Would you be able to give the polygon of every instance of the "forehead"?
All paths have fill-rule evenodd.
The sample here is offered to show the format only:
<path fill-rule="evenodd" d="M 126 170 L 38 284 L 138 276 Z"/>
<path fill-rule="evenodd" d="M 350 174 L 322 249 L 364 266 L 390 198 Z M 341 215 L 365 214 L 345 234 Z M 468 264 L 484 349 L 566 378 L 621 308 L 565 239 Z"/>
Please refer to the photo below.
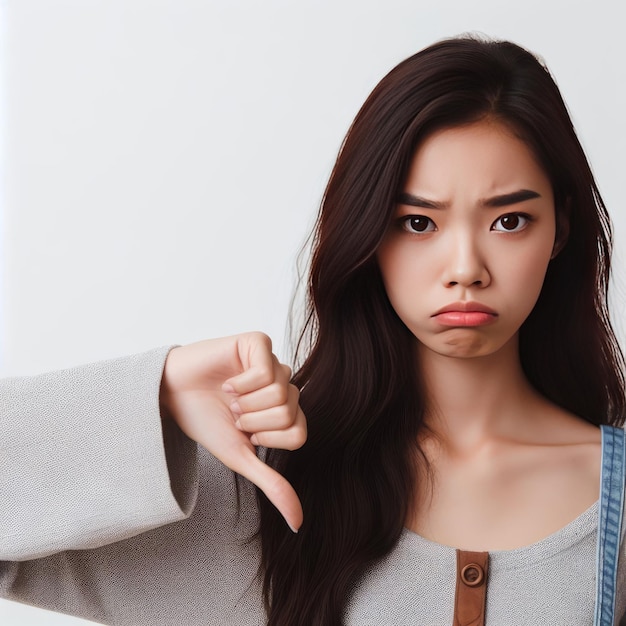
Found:
<path fill-rule="evenodd" d="M 511 128 L 502 123 L 493 121 L 482 121 L 469 125 L 444 129 L 433 132 L 418 147 L 412 159 L 403 190 L 443 200 L 436 196 L 460 193 L 467 193 L 482 197 L 513 188 L 532 188 L 545 193 L 551 191 L 550 181 L 527 144 L 515 134 Z"/>

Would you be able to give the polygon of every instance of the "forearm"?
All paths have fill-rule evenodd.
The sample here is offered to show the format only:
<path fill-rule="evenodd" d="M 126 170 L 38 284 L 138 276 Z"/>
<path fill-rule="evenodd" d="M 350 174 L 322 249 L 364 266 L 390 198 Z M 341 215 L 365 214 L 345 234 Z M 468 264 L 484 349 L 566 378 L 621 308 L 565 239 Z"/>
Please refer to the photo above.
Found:
<path fill-rule="evenodd" d="M 168 348 L 161 348 L 142 354 L 27 378 L 0 380 L 0 495 L 5 504 L 0 509 L 0 559 L 9 560 L 31 559 L 67 549 L 89 548 L 119 540 L 186 517 L 195 502 L 195 446 L 172 423 L 165 428 L 166 443 L 164 447 L 159 401 L 161 375 Z M 172 481 L 167 466 L 172 470 Z"/>

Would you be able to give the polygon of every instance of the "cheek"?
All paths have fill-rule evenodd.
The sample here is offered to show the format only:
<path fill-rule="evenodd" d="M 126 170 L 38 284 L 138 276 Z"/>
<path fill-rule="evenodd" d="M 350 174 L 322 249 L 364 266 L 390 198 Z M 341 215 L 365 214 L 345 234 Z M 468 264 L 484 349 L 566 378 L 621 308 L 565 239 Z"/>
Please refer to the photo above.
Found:
<path fill-rule="evenodd" d="M 386 293 L 393 308 L 402 321 L 411 327 L 411 320 L 415 318 L 423 308 L 427 299 L 427 295 L 432 289 L 432 264 L 425 264 L 416 259 L 414 253 L 407 252 L 403 253 L 402 247 L 389 250 L 382 250 L 378 257 L 378 262 Z"/>
<path fill-rule="evenodd" d="M 418 280 L 423 273 L 419 271 L 419 262 L 411 255 L 403 252 L 403 247 L 389 245 L 381 248 L 378 254 L 378 263 L 385 287 L 385 288 L 391 300 L 393 294 L 401 294 Z"/>
<path fill-rule="evenodd" d="M 536 247 L 529 250 L 524 254 L 509 257 L 505 263 L 501 263 L 498 270 L 498 281 L 502 288 L 509 292 L 511 300 L 515 302 L 521 314 L 525 317 L 531 312 L 540 294 L 550 259 L 551 245 L 550 248 L 542 247 Z"/>

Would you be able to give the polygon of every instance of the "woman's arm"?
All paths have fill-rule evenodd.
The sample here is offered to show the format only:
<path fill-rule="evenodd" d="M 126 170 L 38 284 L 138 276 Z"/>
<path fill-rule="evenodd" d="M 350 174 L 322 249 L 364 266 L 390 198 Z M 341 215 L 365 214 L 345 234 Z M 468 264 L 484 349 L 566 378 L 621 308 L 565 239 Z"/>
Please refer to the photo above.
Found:
<path fill-rule="evenodd" d="M 262 598 L 256 580 L 259 564 L 255 487 L 245 479 L 236 487 L 228 464 L 267 490 L 294 525 L 298 523 L 299 501 L 286 481 L 255 458 L 252 433 L 260 445 L 294 446 L 303 441 L 306 428 L 287 369 L 272 356 L 270 340 L 259 332 L 173 348 L 161 348 L 146 353 L 38 376 L 0 381 L 0 585 L 0 596 L 108 624 L 142 625 L 191 623 L 256 625 L 264 622 Z M 181 428 L 213 451 L 202 450 Z"/>
<path fill-rule="evenodd" d="M 141 354 L 32 377 L 0 380 L 0 496 L 4 504 L 0 509 L 0 560 L 28 560 L 69 549 L 91 548 L 131 536 L 161 525 L 185 518 L 191 511 L 196 495 L 195 478 L 172 491 L 164 451 L 159 402 L 159 391 L 164 363 L 170 348 L 165 347 Z M 189 476 L 195 473 L 195 445 L 178 437 L 174 445 L 179 449 L 178 462 L 187 465 Z"/>
<path fill-rule="evenodd" d="M 196 452 L 192 439 L 199 441 L 218 459 L 262 488 L 295 528 L 301 524 L 301 507 L 296 495 L 286 481 L 256 458 L 254 443 L 292 448 L 303 443 L 305 435 L 304 417 L 297 404 L 298 393 L 289 383 L 289 372 L 272 356 L 270 340 L 259 332 L 202 342 L 172 349 L 162 348 L 142 354 L 27 378 L 0 380 L 0 497 L 0 561 L 28 560 L 69 549 L 86 549 L 117 541 L 187 517 L 193 508 L 197 493 L 195 472 Z"/>

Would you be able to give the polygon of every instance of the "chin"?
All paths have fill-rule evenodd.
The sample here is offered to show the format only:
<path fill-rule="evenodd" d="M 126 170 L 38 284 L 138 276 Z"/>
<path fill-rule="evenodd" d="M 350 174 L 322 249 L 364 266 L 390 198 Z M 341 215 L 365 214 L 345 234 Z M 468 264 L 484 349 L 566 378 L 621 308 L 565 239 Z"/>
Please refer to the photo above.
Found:
<path fill-rule="evenodd" d="M 463 346 L 456 346 L 436 351 L 442 356 L 459 359 L 469 359 L 485 357 L 490 355 L 493 351 Z"/>
<path fill-rule="evenodd" d="M 445 337 L 439 336 L 437 341 L 424 342 L 418 339 L 419 350 L 435 353 L 441 356 L 452 358 L 463 359 L 481 358 L 493 355 L 501 351 L 509 342 L 495 343 L 485 337 L 459 329 L 459 332 L 448 332 Z"/>

